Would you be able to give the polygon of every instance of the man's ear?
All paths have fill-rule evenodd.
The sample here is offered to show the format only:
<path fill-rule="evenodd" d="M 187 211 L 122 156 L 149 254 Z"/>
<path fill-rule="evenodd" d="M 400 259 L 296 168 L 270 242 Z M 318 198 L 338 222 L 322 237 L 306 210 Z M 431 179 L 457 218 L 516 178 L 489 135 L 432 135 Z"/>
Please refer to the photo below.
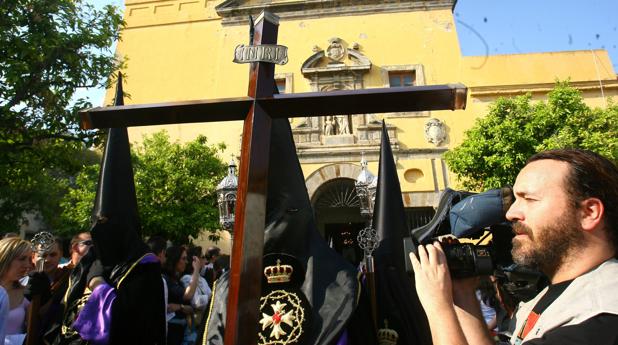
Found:
<path fill-rule="evenodd" d="M 580 221 L 583 231 L 592 231 L 598 228 L 599 225 L 601 224 L 604 213 L 604 206 L 601 200 L 597 198 L 588 198 L 581 202 L 579 212 L 581 216 Z"/>

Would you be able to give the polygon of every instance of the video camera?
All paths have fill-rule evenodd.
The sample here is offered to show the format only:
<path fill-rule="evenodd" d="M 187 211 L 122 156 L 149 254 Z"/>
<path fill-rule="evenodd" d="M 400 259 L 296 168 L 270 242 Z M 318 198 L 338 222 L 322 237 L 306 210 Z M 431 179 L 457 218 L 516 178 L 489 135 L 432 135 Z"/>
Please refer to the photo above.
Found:
<path fill-rule="evenodd" d="M 496 268 L 512 266 L 513 262 L 510 254 L 511 250 L 511 240 L 513 236 L 510 226 L 505 217 L 507 211 L 514 199 L 511 187 L 506 187 L 477 194 L 463 191 L 456 191 L 448 188 L 442 193 L 436 213 L 432 220 L 424 226 L 412 230 L 411 234 L 417 244 L 427 244 L 439 240 L 445 253 L 450 272 L 453 277 L 458 278 L 492 274 Z M 485 242 L 490 234 L 492 239 Z M 461 238 L 467 239 L 462 243 Z"/>
<path fill-rule="evenodd" d="M 418 244 L 426 245 L 439 240 L 445 253 L 452 278 L 462 278 L 487 275 L 494 275 L 504 303 L 514 307 L 520 301 L 527 301 L 538 293 L 548 282 L 546 277 L 538 271 L 514 263 L 511 255 L 513 232 L 510 224 L 504 216 L 515 199 L 511 187 L 506 187 L 477 194 L 464 191 L 457 191 L 447 188 L 441 195 L 435 215 L 429 223 L 411 231 L 411 236 L 403 240 L 406 256 L 415 251 Z M 412 271 L 411 264 L 406 270 Z M 405 264 L 410 264 L 408 259 Z"/>

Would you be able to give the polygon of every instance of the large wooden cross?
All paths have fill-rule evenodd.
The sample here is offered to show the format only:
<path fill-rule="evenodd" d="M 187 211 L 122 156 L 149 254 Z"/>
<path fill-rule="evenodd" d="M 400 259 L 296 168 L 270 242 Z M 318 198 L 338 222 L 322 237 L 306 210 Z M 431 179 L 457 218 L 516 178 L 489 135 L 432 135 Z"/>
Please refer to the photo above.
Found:
<path fill-rule="evenodd" d="M 255 62 L 250 65 L 250 78 L 247 97 L 139 105 L 116 106 L 93 108 L 81 112 L 82 127 L 86 129 L 219 121 L 244 120 L 235 223 L 230 276 L 225 337 L 225 345 L 247 345 L 256 343 L 261 287 L 262 263 L 271 124 L 272 118 L 375 113 L 455 109 L 464 109 L 468 90 L 462 84 L 336 91 L 325 93 L 274 94 L 274 67 L 273 63 Z M 278 29 L 278 17 L 268 12 L 263 12 L 255 21 L 252 45 L 276 44 Z"/>

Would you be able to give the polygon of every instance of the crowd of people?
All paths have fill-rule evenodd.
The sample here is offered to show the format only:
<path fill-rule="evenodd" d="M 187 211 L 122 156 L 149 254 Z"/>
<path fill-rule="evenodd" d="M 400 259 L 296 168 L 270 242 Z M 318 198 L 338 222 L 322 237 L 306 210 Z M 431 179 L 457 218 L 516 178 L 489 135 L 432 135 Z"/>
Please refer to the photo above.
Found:
<path fill-rule="evenodd" d="M 68 251 L 65 255 L 61 239 L 57 238 L 48 250 L 42 255 L 36 251 L 32 244 L 12 233 L 5 234 L 0 243 L 0 344 L 24 344 L 27 334 L 34 332 L 38 335 L 32 344 L 43 344 L 43 337 L 58 319 L 62 317 L 62 304 L 66 294 L 71 274 L 82 258 L 88 254 L 93 245 L 93 241 L 89 232 L 83 232 L 73 236 L 68 246 Z M 151 250 L 159 259 L 165 291 L 165 300 L 160 308 L 165 308 L 167 319 L 167 344 L 195 344 L 203 330 L 214 281 L 229 267 L 229 255 L 222 255 L 218 247 L 209 247 L 204 253 L 201 247 L 172 245 L 162 237 L 152 236 L 147 243 Z M 30 306 L 35 299 L 39 305 L 35 313 Z M 42 262 L 42 272 L 35 268 L 37 262 Z"/>
<path fill-rule="evenodd" d="M 60 302 L 66 289 L 69 276 L 72 270 L 79 261 L 88 251 L 92 244 L 89 232 L 85 232 L 74 236 L 71 242 L 70 251 L 67 258 L 61 263 L 63 256 L 62 243 L 60 239 L 56 239 L 49 250 L 42 254 L 33 249 L 32 244 L 12 233 L 6 234 L 0 243 L 0 340 L 8 344 L 22 344 L 26 336 L 28 321 L 43 327 L 47 326 L 52 321 L 51 316 L 56 312 L 55 308 Z M 32 309 L 28 308 L 35 297 L 41 308 L 37 308 L 38 315 L 29 315 Z M 42 268 L 40 272 L 34 269 L 37 262 L 43 262 Z M 32 324 L 28 330 L 32 331 Z"/>
<path fill-rule="evenodd" d="M 162 278 L 164 283 L 167 327 L 167 344 L 172 345 L 196 343 L 203 332 L 214 281 L 229 268 L 229 255 L 222 255 L 219 247 L 209 247 L 204 254 L 200 246 L 191 246 L 187 247 L 175 245 L 168 246 L 164 238 L 157 236 L 152 236 L 147 242 L 150 249 L 160 260 L 162 267 Z"/>

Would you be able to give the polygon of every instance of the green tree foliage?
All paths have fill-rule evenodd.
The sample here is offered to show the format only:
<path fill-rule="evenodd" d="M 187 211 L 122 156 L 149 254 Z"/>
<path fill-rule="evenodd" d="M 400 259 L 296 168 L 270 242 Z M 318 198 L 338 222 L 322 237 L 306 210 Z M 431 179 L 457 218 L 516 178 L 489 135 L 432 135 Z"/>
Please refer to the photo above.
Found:
<path fill-rule="evenodd" d="M 98 143 L 100 134 L 95 131 L 84 131 L 79 129 L 77 110 L 92 106 L 82 99 L 74 100 L 75 91 L 81 87 L 103 87 L 108 85 L 107 77 L 120 67 L 121 61 L 115 57 L 111 50 L 112 42 L 118 39 L 123 23 L 119 9 L 108 5 L 99 11 L 83 0 L 1 0 L 0 5 L 0 231 L 15 231 L 23 219 L 24 212 L 38 211 L 50 227 L 54 226 L 59 212 L 58 199 L 66 189 L 69 177 L 77 173 L 88 160 L 84 155 L 84 146 Z"/>
<path fill-rule="evenodd" d="M 514 183 L 517 174 L 531 155 L 542 150 L 560 148 L 581 148 L 594 151 L 614 161 L 618 161 L 618 105 L 610 101 L 606 109 L 592 109 L 585 104 L 581 93 L 566 82 L 558 82 L 553 90 L 549 93 L 547 102 L 532 102 L 531 94 L 510 98 L 499 98 L 490 106 L 488 115 L 477 120 L 474 126 L 465 133 L 465 138 L 462 144 L 444 155 L 451 170 L 457 175 L 465 188 L 479 191 Z"/>
<path fill-rule="evenodd" d="M 209 146 L 205 136 L 200 136 L 193 141 L 183 144 L 170 142 L 166 132 L 159 132 L 144 138 L 143 143 L 132 151 L 132 158 L 139 212 L 143 235 L 160 234 L 177 243 L 184 243 L 188 241 L 188 236 L 197 237 L 201 231 L 209 231 L 212 238 L 216 238 L 216 231 L 219 227 L 215 188 L 226 172 L 226 165 L 216 156 L 224 149 L 223 145 Z M 87 229 L 90 225 L 90 218 L 94 203 L 99 170 L 99 166 L 90 166 L 77 176 L 75 187 L 71 189 L 62 202 L 64 225 L 62 231 L 66 234 L 74 233 L 80 229 Z"/>

